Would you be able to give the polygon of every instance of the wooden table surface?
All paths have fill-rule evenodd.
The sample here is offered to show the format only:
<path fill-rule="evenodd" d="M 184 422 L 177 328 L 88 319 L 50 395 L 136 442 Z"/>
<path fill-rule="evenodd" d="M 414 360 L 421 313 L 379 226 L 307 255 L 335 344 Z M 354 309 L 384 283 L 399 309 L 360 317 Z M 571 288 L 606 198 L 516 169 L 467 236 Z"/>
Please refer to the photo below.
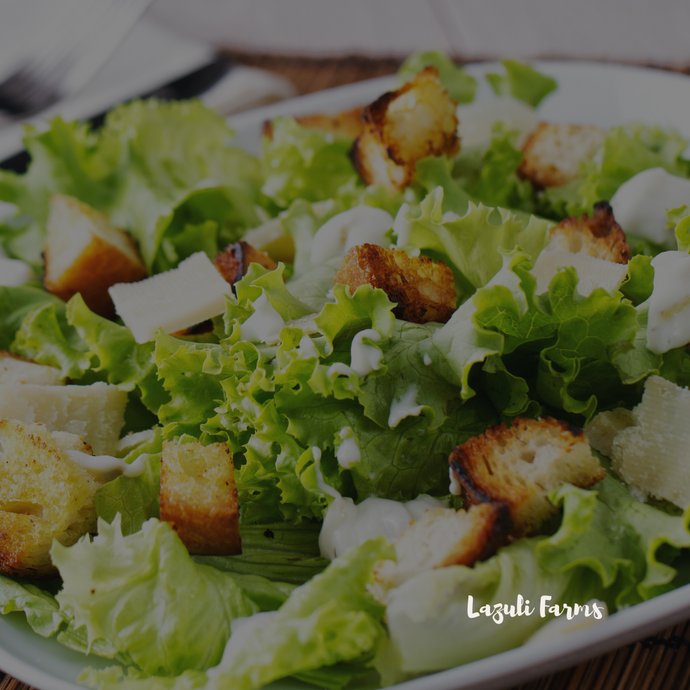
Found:
<path fill-rule="evenodd" d="M 652 636 L 559 672 L 505 690 L 690 690 L 690 620 Z M 289 78 L 301 94 L 318 91 L 332 87 L 394 73 L 400 61 L 394 58 L 382 58 L 370 59 L 358 56 L 320 59 L 246 53 L 227 51 L 240 63 L 273 71 Z M 34 690 L 29 686 L 0 672 L 0 690 Z M 655 65 L 690 75 L 690 67 Z"/>

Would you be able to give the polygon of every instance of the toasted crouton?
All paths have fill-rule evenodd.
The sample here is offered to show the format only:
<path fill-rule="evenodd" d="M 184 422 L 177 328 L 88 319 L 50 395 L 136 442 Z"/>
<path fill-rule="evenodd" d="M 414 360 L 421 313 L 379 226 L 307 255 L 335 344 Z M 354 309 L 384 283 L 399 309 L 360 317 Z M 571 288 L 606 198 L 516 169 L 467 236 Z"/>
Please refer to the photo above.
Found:
<path fill-rule="evenodd" d="M 592 159 L 603 143 L 606 135 L 605 131 L 593 126 L 541 123 L 529 137 L 523 148 L 524 159 L 519 169 L 521 176 L 530 180 L 538 187 L 558 187 L 566 184 L 578 176 L 581 161 Z"/>
<path fill-rule="evenodd" d="M 97 454 L 112 453 L 116 449 L 124 422 L 124 412 L 127 401 L 127 393 L 114 385 L 98 382 L 91 385 L 68 385 L 64 386 L 9 383 L 0 383 L 0 419 L 14 419 L 26 423 L 44 423 L 50 432 L 63 431 L 78 435 L 91 445 Z"/>
<path fill-rule="evenodd" d="M 170 442 L 164 442 L 161 463 L 160 518 L 171 524 L 191 554 L 220 555 L 232 555 L 241 553 L 241 543 L 239 531 L 239 512 L 234 477 L 234 467 L 231 453 L 224 442 L 203 447 L 198 441 L 180 445 Z"/>
<path fill-rule="evenodd" d="M 58 368 L 40 364 L 6 351 L 0 351 L 0 384 L 6 383 L 48 385 L 60 385 L 65 383 L 66 379 Z"/>
<path fill-rule="evenodd" d="M 391 301 L 398 303 L 393 312 L 397 318 L 415 323 L 437 322 L 446 323 L 456 309 L 456 296 L 452 271 L 442 262 L 435 263 L 426 257 L 412 257 L 400 250 L 393 250 L 370 244 L 363 244 L 351 248 L 346 254 L 340 268 L 334 277 L 334 284 L 342 283 L 348 285 L 353 293 L 360 285 L 368 284 L 385 291 Z"/>
<path fill-rule="evenodd" d="M 624 232 L 615 220 L 612 209 L 608 202 L 603 201 L 594 205 L 594 210 L 591 219 L 586 213 L 579 217 L 566 218 L 550 231 L 549 249 L 559 249 L 573 253 L 583 253 L 592 257 L 606 260 L 626 265 L 632 255 Z"/>
<path fill-rule="evenodd" d="M 450 466 L 455 479 L 460 485 L 462 494 L 467 504 L 490 503 L 505 503 L 509 507 L 513 525 L 513 537 L 519 537 L 537 533 L 544 522 L 558 511 L 548 498 L 548 494 L 566 482 L 585 489 L 604 478 L 605 474 L 598 461 L 592 454 L 588 440 L 581 429 L 549 418 L 537 420 L 517 418 L 510 429 L 504 424 L 491 427 L 484 433 L 455 448 L 450 457 Z"/>
<path fill-rule="evenodd" d="M 72 450 L 92 454 L 90 446 L 74 435 L 63 433 L 52 434 L 42 424 L 26 424 L 13 420 L 0 420 L 0 571 L 8 575 L 32 579 L 56 576 L 57 572 L 50 560 L 49 551 L 54 539 L 66 546 L 73 544 L 84 534 L 95 531 L 96 523 L 94 495 L 101 483 L 88 472 L 70 460 L 65 451 Z"/>
<path fill-rule="evenodd" d="M 386 93 L 364 109 L 364 129 L 353 145 L 351 156 L 356 169 L 365 183 L 382 185 L 394 193 L 400 190 L 413 181 L 416 162 L 424 157 L 444 155 L 451 156 L 458 152 L 460 145 L 457 130 L 456 104 L 442 86 L 437 68 L 428 66 L 397 91 Z"/>
<path fill-rule="evenodd" d="M 45 265 L 44 284 L 47 290 L 66 301 L 79 292 L 91 310 L 100 315 L 110 318 L 115 314 L 112 300 L 108 293 L 108 288 L 117 283 L 137 282 L 147 276 L 147 271 L 132 240 L 125 231 L 113 225 L 107 216 L 75 198 L 55 193 L 51 198 L 44 252 Z"/>
<path fill-rule="evenodd" d="M 321 113 L 298 116 L 295 117 L 295 121 L 300 125 L 306 128 L 329 132 L 336 135 L 353 139 L 357 138 L 362 132 L 364 128 L 363 120 L 364 106 L 358 106 L 348 110 L 333 114 L 325 114 Z M 263 127 L 263 135 L 272 138 L 272 127 L 270 121 L 265 121 Z"/>
<path fill-rule="evenodd" d="M 226 281 L 231 285 L 243 277 L 246 273 L 251 263 L 257 263 L 268 270 L 276 270 L 277 264 L 265 253 L 256 249 L 245 241 L 240 241 L 236 243 L 229 245 L 215 256 L 213 262 L 217 269 Z"/>
<path fill-rule="evenodd" d="M 506 505 L 486 503 L 472 506 L 467 510 L 455 510 L 444 508 L 429 509 L 417 520 L 413 521 L 406 531 L 395 541 L 396 561 L 385 560 L 378 564 L 375 571 L 376 582 L 386 588 L 396 587 L 421 572 L 451 565 L 464 565 L 470 567 L 494 554 L 496 550 L 506 542 L 511 530 L 510 514 Z"/>

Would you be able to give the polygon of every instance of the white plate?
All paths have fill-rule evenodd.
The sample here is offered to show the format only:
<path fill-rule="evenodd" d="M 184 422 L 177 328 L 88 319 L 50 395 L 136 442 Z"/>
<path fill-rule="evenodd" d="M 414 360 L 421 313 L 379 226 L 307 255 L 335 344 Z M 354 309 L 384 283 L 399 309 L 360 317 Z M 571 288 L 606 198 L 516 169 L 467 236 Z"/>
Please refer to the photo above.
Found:
<path fill-rule="evenodd" d="M 658 631 L 690 617 L 690 584 L 677 590 L 618 613 L 588 628 L 538 644 L 523 647 L 473 663 L 395 686 L 399 690 L 445 690 L 505 688 L 577 663 Z M 559 83 L 559 90 L 547 98 L 540 110 L 544 120 L 592 124 L 604 127 L 632 121 L 676 127 L 686 138 L 690 138 L 690 79 L 666 72 L 630 67 L 581 63 L 537 62 L 540 71 L 554 77 Z M 79 690 L 75 679 L 85 665 L 104 667 L 112 662 L 93 657 L 86 658 L 63 647 L 53 640 L 41 638 L 32 633 L 21 613 L 14 613 L 0 618 L 0 669 L 42 690 Z M 238 141 L 249 150 L 258 151 L 263 121 L 276 115 L 315 112 L 333 112 L 371 101 L 395 84 L 394 79 L 386 77 L 306 96 L 238 115 L 231 119 Z M 470 66 L 469 71 L 476 76 L 495 69 L 495 65 L 479 64 Z M 477 94 L 479 99 L 491 98 L 489 89 L 484 83 Z M 296 687 L 291 683 L 276 683 L 275 687 Z"/>

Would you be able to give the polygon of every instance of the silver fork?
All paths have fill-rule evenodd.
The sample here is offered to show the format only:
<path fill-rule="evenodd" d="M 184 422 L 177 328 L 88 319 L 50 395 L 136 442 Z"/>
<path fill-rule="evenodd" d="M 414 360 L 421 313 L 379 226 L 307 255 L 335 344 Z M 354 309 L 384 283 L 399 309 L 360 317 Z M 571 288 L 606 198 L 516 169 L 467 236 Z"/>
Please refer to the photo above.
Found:
<path fill-rule="evenodd" d="M 65 32 L 57 32 L 53 40 L 44 45 L 39 52 L 22 62 L 9 77 L 0 83 L 0 111 L 17 118 L 34 114 L 79 91 L 99 69 L 134 25 L 148 5 L 151 0 L 88 0 Z"/>

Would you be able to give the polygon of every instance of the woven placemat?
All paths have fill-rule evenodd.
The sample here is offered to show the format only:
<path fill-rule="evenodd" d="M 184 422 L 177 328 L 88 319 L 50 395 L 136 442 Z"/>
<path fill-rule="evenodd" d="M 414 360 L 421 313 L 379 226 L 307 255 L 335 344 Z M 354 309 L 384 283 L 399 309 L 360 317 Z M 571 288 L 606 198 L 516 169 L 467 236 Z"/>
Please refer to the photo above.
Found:
<path fill-rule="evenodd" d="M 635 643 L 540 679 L 516 686 L 509 690 L 690 690 L 690 620 Z M 241 64 L 273 71 L 292 80 L 300 95 L 394 73 L 402 61 L 398 58 L 369 58 L 362 56 L 345 56 L 341 58 L 314 58 L 246 53 L 228 50 L 227 54 Z M 0 672 L 0 690 L 36 690 L 18 680 Z M 690 65 L 655 65 L 646 65 L 690 75 Z"/>

